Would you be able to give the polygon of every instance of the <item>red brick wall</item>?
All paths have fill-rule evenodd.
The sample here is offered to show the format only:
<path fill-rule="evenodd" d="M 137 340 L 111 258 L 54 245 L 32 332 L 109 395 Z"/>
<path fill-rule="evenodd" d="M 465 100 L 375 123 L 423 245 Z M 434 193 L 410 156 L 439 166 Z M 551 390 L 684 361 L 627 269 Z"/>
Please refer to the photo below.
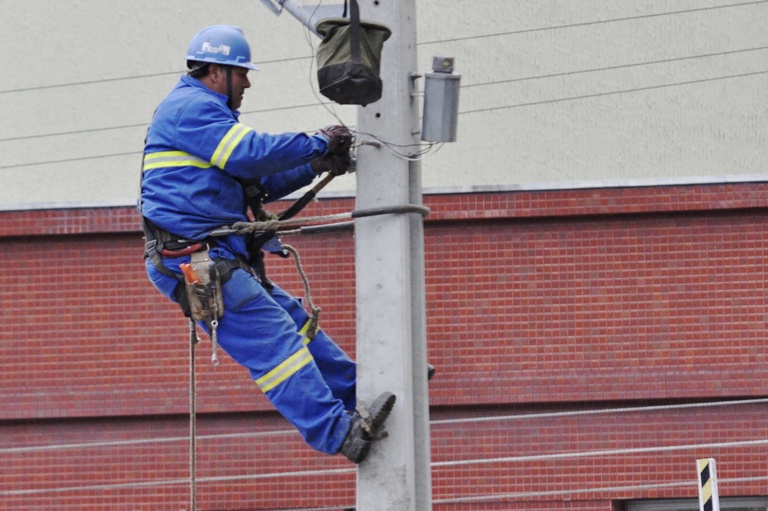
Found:
<path fill-rule="evenodd" d="M 431 383 L 434 509 L 619 510 L 623 499 L 696 496 L 695 458 L 717 457 L 722 495 L 768 495 L 768 403 L 710 407 L 648 409 L 643 407 L 767 396 L 765 266 L 768 259 L 767 184 L 749 184 L 426 196 L 431 212 L 425 223 L 429 356 L 440 372 Z M 0 289 L 2 324 L 0 361 L 0 509 L 179 510 L 188 505 L 187 468 L 188 352 L 186 322 L 175 307 L 156 293 L 144 276 L 138 220 L 132 208 L 0 212 Z M 313 453 L 272 409 L 243 370 L 224 356 L 215 369 L 208 362 L 210 344 L 205 340 L 198 349 L 198 502 L 206 510 L 318 508 L 339 509 L 354 504 L 354 469 L 348 462 Z M 349 230 L 284 239 L 299 249 L 325 329 L 354 355 L 354 241 Z M 270 257 L 271 276 L 295 294 L 304 294 L 292 262 Z M 312 204 L 306 215 L 337 213 L 354 207 L 352 200 L 330 200 Z M 548 413 L 601 409 L 615 411 L 586 415 Z"/>

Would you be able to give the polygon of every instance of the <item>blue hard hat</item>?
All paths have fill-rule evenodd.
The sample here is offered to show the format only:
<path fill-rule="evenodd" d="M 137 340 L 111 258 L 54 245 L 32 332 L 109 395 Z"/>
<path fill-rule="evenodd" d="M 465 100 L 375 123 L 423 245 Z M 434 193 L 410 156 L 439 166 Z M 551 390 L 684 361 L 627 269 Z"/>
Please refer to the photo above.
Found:
<path fill-rule="evenodd" d="M 212 63 L 241 67 L 253 70 L 260 70 L 251 61 L 250 48 L 242 30 L 238 26 L 226 25 L 213 25 L 203 29 L 194 36 L 190 42 L 187 53 L 186 60 L 195 62 Z"/>

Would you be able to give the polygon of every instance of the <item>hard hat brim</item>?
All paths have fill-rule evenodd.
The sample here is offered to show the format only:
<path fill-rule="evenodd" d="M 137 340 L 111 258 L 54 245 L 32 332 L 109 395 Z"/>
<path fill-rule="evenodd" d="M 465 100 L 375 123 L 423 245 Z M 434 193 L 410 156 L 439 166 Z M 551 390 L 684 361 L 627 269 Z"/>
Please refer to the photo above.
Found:
<path fill-rule="evenodd" d="M 260 71 L 260 68 L 254 64 L 250 62 L 238 62 L 226 61 L 222 59 L 200 57 L 193 55 L 187 55 L 186 58 L 187 61 L 198 62 L 211 63 L 228 66 L 240 67 L 255 71 Z"/>

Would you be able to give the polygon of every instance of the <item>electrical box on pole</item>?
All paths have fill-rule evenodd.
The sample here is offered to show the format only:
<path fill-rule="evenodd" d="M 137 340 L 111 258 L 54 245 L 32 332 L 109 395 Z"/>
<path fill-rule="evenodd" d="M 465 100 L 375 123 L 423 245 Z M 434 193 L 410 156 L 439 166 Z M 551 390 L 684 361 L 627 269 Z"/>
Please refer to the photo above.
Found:
<path fill-rule="evenodd" d="M 454 73 L 454 58 L 444 56 L 434 56 L 433 61 L 433 72 L 425 74 L 424 96 L 421 140 L 435 142 L 456 142 L 460 81 L 461 75 Z"/>

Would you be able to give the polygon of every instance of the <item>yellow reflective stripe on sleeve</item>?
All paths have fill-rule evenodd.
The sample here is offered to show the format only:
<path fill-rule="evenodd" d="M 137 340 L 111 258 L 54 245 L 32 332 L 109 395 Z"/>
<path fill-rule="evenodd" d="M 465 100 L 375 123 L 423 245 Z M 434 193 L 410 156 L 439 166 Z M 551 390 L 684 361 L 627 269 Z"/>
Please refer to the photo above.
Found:
<path fill-rule="evenodd" d="M 211 159 L 211 163 L 220 168 L 224 169 L 227 162 L 232 153 L 244 136 L 253 129 L 241 123 L 237 123 L 230 129 L 220 142 Z"/>
<path fill-rule="evenodd" d="M 164 151 L 155 153 L 145 154 L 143 168 L 144 171 L 156 168 L 167 167 L 178 167 L 191 166 L 201 168 L 210 168 L 212 164 L 183 151 Z"/>
<path fill-rule="evenodd" d="M 305 346 L 309 344 L 310 343 L 312 339 L 307 336 L 307 333 L 311 324 L 311 319 L 308 319 L 304 326 L 299 330 L 299 334 L 303 336 L 303 337 L 302 341 Z"/>
<path fill-rule="evenodd" d="M 264 393 L 274 388 L 294 374 L 313 360 L 312 356 L 307 348 L 303 347 L 261 378 L 256 380 L 256 383 Z"/>

